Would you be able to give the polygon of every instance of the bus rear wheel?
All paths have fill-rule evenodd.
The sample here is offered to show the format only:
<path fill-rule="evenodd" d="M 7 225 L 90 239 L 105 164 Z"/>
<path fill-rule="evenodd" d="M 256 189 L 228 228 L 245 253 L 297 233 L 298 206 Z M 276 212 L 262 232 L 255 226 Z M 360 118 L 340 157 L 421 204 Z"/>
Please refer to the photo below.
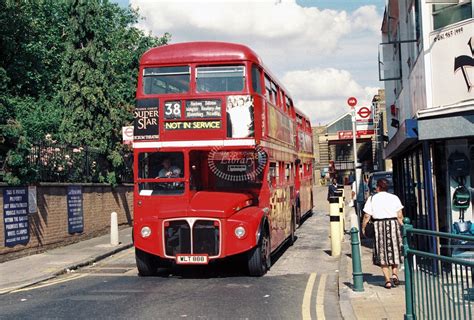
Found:
<path fill-rule="evenodd" d="M 156 275 L 158 266 L 157 260 L 155 256 L 141 250 L 137 248 L 135 248 L 135 253 L 136 263 L 139 275 L 142 276 L 151 276 Z"/>
<path fill-rule="evenodd" d="M 252 276 L 262 276 L 270 269 L 271 263 L 271 252 L 270 239 L 268 234 L 265 230 L 261 238 L 258 245 L 249 252 L 248 257 L 248 264 L 249 274 Z"/>

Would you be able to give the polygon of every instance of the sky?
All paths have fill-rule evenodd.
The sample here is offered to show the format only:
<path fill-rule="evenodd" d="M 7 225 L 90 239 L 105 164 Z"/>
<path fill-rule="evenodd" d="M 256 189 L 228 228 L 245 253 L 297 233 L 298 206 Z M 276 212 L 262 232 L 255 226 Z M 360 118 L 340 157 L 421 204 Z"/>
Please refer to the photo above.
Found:
<path fill-rule="evenodd" d="M 160 36 L 167 32 L 171 34 L 171 43 L 194 41 L 220 41 L 240 43 L 249 46 L 261 57 L 264 63 L 285 87 L 293 98 L 295 105 L 311 118 L 312 125 L 324 125 L 338 118 L 350 110 L 347 104 L 348 97 L 353 96 L 357 98 L 359 106 L 370 105 L 373 96 L 383 85 L 378 79 L 377 58 L 378 48 L 381 38 L 380 30 L 385 0 L 194 0 L 118 0 L 119 5 L 130 5 L 138 10 L 143 19 L 138 23 L 140 28 L 156 36 Z"/>

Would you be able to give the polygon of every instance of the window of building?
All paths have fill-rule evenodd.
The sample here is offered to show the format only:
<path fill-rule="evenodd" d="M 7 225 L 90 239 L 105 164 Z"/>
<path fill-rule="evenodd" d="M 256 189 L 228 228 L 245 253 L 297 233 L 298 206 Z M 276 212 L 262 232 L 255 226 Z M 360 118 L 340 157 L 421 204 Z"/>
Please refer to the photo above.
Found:
<path fill-rule="evenodd" d="M 205 67 L 200 67 L 196 68 L 196 86 L 198 92 L 239 92 L 244 89 L 245 75 L 245 66 L 207 66 Z"/>
<path fill-rule="evenodd" d="M 414 65 L 421 50 L 421 40 L 420 42 L 421 34 L 421 21 L 420 23 L 421 16 L 420 9 L 420 5 L 419 1 L 412 1 L 408 9 L 407 18 L 407 25 L 409 34 L 409 38 L 406 40 L 416 40 L 416 42 L 412 42 L 408 43 L 408 53 L 409 57 L 408 62 L 410 70 Z"/>
<path fill-rule="evenodd" d="M 175 66 L 173 67 L 145 68 L 143 71 L 143 86 L 144 94 L 159 94 L 180 93 L 189 92 L 190 84 L 190 66 Z"/>
<path fill-rule="evenodd" d="M 433 5 L 433 29 L 435 30 L 455 23 L 461 21 L 469 19 L 473 17 L 472 8 L 472 2 L 461 4 L 437 4 Z"/>

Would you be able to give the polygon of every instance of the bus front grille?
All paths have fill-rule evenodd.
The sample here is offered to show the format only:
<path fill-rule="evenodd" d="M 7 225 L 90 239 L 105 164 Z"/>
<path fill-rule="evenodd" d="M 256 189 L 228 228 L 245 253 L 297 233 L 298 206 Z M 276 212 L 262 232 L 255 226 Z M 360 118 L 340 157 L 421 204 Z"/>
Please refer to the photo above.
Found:
<path fill-rule="evenodd" d="M 165 224 L 165 230 L 164 228 L 165 236 L 165 250 L 167 256 L 174 256 L 177 254 L 191 254 L 191 238 L 190 229 L 189 225 L 186 220 L 177 220 L 175 221 L 170 221 Z"/>
<path fill-rule="evenodd" d="M 172 257 L 178 254 L 206 254 L 209 256 L 218 256 L 220 249 L 220 232 L 218 220 L 195 220 L 191 230 L 190 225 L 187 220 L 177 220 L 165 221 L 164 233 L 165 247 L 165 252 L 166 256 Z"/>
<path fill-rule="evenodd" d="M 207 254 L 210 256 L 215 256 L 219 255 L 219 225 L 215 221 L 207 220 L 199 220 L 194 223 L 193 229 L 193 254 Z"/>

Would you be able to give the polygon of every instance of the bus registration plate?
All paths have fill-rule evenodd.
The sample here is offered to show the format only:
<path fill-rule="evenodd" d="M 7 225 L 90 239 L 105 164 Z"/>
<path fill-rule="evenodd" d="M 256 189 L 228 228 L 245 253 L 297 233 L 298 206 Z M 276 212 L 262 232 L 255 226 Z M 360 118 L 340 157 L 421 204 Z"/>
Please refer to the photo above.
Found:
<path fill-rule="evenodd" d="M 208 264 L 208 256 L 206 255 L 177 255 L 176 258 L 176 263 L 179 264 Z"/>

